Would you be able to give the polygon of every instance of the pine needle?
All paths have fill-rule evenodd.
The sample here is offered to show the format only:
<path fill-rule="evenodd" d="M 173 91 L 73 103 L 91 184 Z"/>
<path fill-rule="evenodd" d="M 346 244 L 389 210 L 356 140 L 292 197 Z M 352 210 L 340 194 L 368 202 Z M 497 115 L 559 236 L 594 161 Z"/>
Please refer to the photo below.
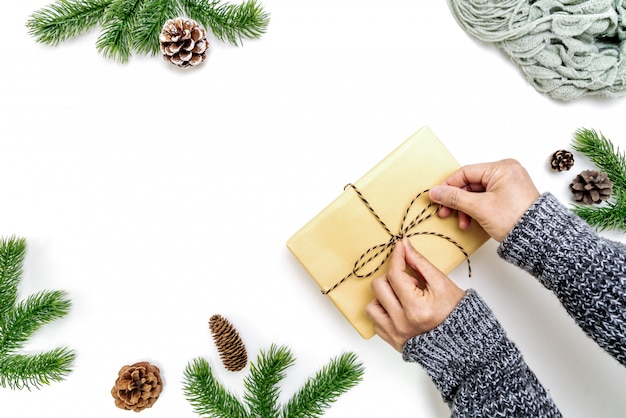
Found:
<path fill-rule="evenodd" d="M 34 12 L 27 21 L 26 26 L 30 35 L 35 37 L 37 42 L 53 45 L 56 45 L 82 33 L 87 31 L 98 24 L 108 6 L 110 5 L 112 0 L 60 0 L 49 6 Z"/>
<path fill-rule="evenodd" d="M 626 232 L 626 157 L 622 151 L 600 133 L 589 129 L 578 129 L 574 135 L 572 143 L 573 149 L 585 155 L 601 170 L 606 172 L 613 184 L 613 197 L 602 206 L 574 205 L 573 212 L 583 219 L 590 225 L 599 230 L 618 229 Z"/>

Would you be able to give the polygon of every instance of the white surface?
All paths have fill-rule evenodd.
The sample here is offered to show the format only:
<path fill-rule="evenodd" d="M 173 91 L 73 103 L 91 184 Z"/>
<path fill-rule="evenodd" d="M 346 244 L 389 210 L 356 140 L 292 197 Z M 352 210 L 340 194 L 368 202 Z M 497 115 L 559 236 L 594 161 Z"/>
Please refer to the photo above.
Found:
<path fill-rule="evenodd" d="M 567 185 L 575 173 L 554 174 L 547 169 L 548 156 L 557 149 L 569 147 L 571 135 L 579 127 L 597 128 L 617 144 L 626 145 L 625 99 L 585 99 L 564 105 L 536 92 L 507 58 L 491 46 L 476 42 L 458 27 L 444 2 L 265 0 L 272 19 L 267 35 L 238 49 L 211 39 L 211 54 L 202 67 L 182 73 L 156 57 L 134 56 L 126 66 L 103 58 L 96 51 L 97 29 L 56 47 L 37 45 L 23 27 L 29 14 L 49 3 L 44 0 L 5 3 L 0 120 L 1 236 L 25 236 L 28 249 L 20 297 L 42 289 L 67 289 L 74 305 L 69 316 L 42 328 L 27 346 L 31 352 L 65 344 L 78 351 L 74 372 L 64 381 L 34 392 L 0 389 L 0 416 L 22 417 L 55 416 L 124 417 L 134 414 L 116 409 L 109 393 L 120 366 L 147 359 L 161 367 L 166 386 L 160 399 L 143 417 L 196 417 L 180 391 L 184 366 L 197 355 L 209 358 L 222 382 L 240 394 L 244 372 L 232 374 L 221 366 L 206 323 L 212 314 L 221 313 L 237 327 L 253 358 L 273 343 L 289 346 L 297 359 L 283 385 L 285 399 L 331 357 L 348 350 L 356 352 L 367 368 L 363 382 L 343 396 L 327 411 L 326 417 L 446 417 L 449 413 L 431 382 L 419 366 L 408 364 L 378 338 L 364 342 L 316 287 L 285 247 L 286 239 L 339 194 L 346 183 L 357 179 L 422 125 L 429 125 L 462 164 L 516 157 L 526 166 L 539 188 L 568 201 Z M 475 276 L 468 280 L 461 268 L 451 274 L 463 288 L 474 287 L 486 299 L 566 417 L 624 417 L 626 371 L 585 337 L 555 299 L 531 277 L 497 258 L 493 240 L 472 257 Z M 624 240 L 623 234 L 609 233 L 612 238 Z"/>

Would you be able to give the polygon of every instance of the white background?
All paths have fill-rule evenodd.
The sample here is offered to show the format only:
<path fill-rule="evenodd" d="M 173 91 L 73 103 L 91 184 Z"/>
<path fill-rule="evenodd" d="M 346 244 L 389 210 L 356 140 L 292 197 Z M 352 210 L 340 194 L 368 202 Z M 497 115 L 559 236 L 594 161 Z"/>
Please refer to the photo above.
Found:
<path fill-rule="evenodd" d="M 445 2 L 389 1 L 265 0 L 272 19 L 266 35 L 239 48 L 211 39 L 210 56 L 202 66 L 182 73 L 158 57 L 135 56 L 125 65 L 103 58 L 95 49 L 99 28 L 55 47 L 37 44 L 24 27 L 30 13 L 49 4 L 46 0 L 7 2 L 3 13 L 2 90 L 0 114 L 0 235 L 26 237 L 28 249 L 19 297 L 44 289 L 65 289 L 74 303 L 70 315 L 42 328 L 24 348 L 28 353 L 67 344 L 79 353 L 72 373 L 65 381 L 31 392 L 0 389 L 0 416 L 125 417 L 134 413 L 117 409 L 109 392 L 121 366 L 147 359 L 162 368 L 165 390 L 152 409 L 141 412 L 144 417 L 196 417 L 180 390 L 184 366 L 197 355 L 209 359 L 220 381 L 240 395 L 246 370 L 234 374 L 223 369 L 206 324 L 212 314 L 221 313 L 237 327 L 252 359 L 273 343 L 289 346 L 297 360 L 287 372 L 281 399 L 285 400 L 330 357 L 353 350 L 365 365 L 364 381 L 334 402 L 326 417 L 445 417 L 450 413 L 424 371 L 416 365 L 404 363 L 399 354 L 379 339 L 362 340 L 320 291 L 284 246 L 287 239 L 354 181 L 422 126 L 429 125 L 462 165 L 514 156 L 525 165 L 541 191 L 550 191 L 569 205 L 568 183 L 586 164 L 580 156 L 572 172 L 554 173 L 547 168 L 550 153 L 570 146 L 572 133 L 581 126 L 600 130 L 616 144 L 626 145 L 625 99 L 583 99 L 569 103 L 557 102 L 533 90 L 510 60 L 492 46 L 475 41 L 459 28 Z M 464 288 L 476 288 L 493 310 L 566 417 L 625 416 L 626 370 L 586 338 L 553 297 L 530 276 L 498 258 L 495 241 L 490 241 L 471 258 L 475 275 L 468 280 L 463 267 L 450 275 Z M 608 232 L 607 236 L 624 241 L 622 233 Z"/>

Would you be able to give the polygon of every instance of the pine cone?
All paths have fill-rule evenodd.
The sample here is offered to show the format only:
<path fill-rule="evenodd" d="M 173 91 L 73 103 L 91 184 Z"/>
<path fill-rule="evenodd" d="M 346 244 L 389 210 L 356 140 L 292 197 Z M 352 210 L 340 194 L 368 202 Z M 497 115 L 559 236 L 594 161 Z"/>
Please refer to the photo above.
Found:
<path fill-rule="evenodd" d="M 121 368 L 114 386 L 111 391 L 111 393 L 115 400 L 115 405 L 119 408 L 139 412 L 146 408 L 150 408 L 157 401 L 162 389 L 162 383 L 159 368 L 147 362 L 139 362 L 132 365 L 127 365 Z"/>
<path fill-rule="evenodd" d="M 241 371 L 246 365 L 248 359 L 246 349 L 237 331 L 230 323 L 230 322 L 218 314 L 211 316 L 209 326 L 219 353 L 222 362 L 227 370 L 232 371 Z"/>
<path fill-rule="evenodd" d="M 206 58 L 206 52 L 209 46 L 206 36 L 206 31 L 197 23 L 190 19 L 179 17 L 165 22 L 159 38 L 160 42 L 160 46 L 164 59 L 182 68 L 188 68 L 202 63 Z"/>
<path fill-rule="evenodd" d="M 551 168 L 559 172 L 569 170 L 574 164 L 574 157 L 572 153 L 566 150 L 558 150 L 552 154 L 551 159 Z"/>
<path fill-rule="evenodd" d="M 582 202 L 586 204 L 599 203 L 611 197 L 613 184 L 605 172 L 599 172 L 595 170 L 584 170 L 574 179 L 570 185 L 570 189 L 574 195 L 574 200 L 577 202 Z"/>

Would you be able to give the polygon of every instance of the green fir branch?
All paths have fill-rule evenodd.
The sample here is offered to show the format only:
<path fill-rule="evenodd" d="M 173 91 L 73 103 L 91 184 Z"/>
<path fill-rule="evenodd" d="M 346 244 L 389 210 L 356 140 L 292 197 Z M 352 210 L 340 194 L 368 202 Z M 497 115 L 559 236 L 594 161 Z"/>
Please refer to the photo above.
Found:
<path fill-rule="evenodd" d="M 147 0 L 145 5 L 138 14 L 136 26 L 132 35 L 133 40 L 132 45 L 133 50 L 137 52 L 152 55 L 157 55 L 160 51 L 160 47 L 159 36 L 163 26 L 167 20 L 172 18 L 182 13 L 179 2 L 174 0 L 167 1 L 159 0 Z"/>
<path fill-rule="evenodd" d="M 244 398 L 250 409 L 251 415 L 255 417 L 277 417 L 279 412 L 278 401 L 280 393 L 280 389 L 278 385 L 285 376 L 285 370 L 296 361 L 289 349 L 283 346 L 279 347 L 272 345 L 267 353 L 263 351 L 260 352 L 256 364 L 251 364 L 249 375 L 245 378 L 244 383 L 245 391 Z"/>
<path fill-rule="evenodd" d="M 127 62 L 131 55 L 131 47 L 132 35 L 136 28 L 137 15 L 145 0 L 113 0 L 103 17 L 101 32 L 96 42 L 96 47 L 98 51 L 108 58 L 112 58 L 117 61 L 123 63 Z"/>
<path fill-rule="evenodd" d="M 580 129 L 575 132 L 572 143 L 573 149 L 583 154 L 591 160 L 601 171 L 605 171 L 613 184 L 613 196 L 602 206 L 594 206 L 575 204 L 572 211 L 583 219 L 590 225 L 599 230 L 618 229 L 626 232 L 626 157 L 623 152 L 602 134 L 590 129 Z"/>
<path fill-rule="evenodd" d="M 284 407 L 282 411 L 281 417 L 286 418 L 310 418 L 322 416 L 323 412 L 342 394 L 346 392 L 360 382 L 364 373 L 364 368 L 358 361 L 357 356 L 353 353 L 346 353 L 337 358 L 333 359 L 313 377 L 308 380 L 298 393 L 294 395 Z"/>
<path fill-rule="evenodd" d="M 20 348 L 39 328 L 45 324 L 65 316 L 69 311 L 71 304 L 69 300 L 65 298 L 65 292 L 61 291 L 43 291 L 30 296 L 25 300 L 19 303 L 6 315 L 2 319 L 2 324 L 0 338 L 0 355 L 8 353 Z"/>
<path fill-rule="evenodd" d="M 41 388 L 41 386 L 64 380 L 67 375 L 71 372 L 71 366 L 77 355 L 71 350 L 64 347 L 60 347 L 46 352 L 30 355 L 12 355 L 0 357 L 0 386 L 15 389 L 22 389 Z"/>
<path fill-rule="evenodd" d="M 197 358 L 188 364 L 185 369 L 184 374 L 183 388 L 186 398 L 192 406 L 194 411 L 201 416 L 207 417 L 224 418 L 245 418 L 250 416 L 243 405 L 236 397 L 226 390 L 220 382 L 214 377 L 211 366 L 205 359 Z"/>
<path fill-rule="evenodd" d="M 223 3 L 218 0 L 182 0 L 184 9 L 189 17 L 194 20 L 211 29 L 216 38 L 222 41 L 227 41 L 234 45 L 238 46 L 242 44 L 243 39 L 253 39 L 260 38 L 266 31 L 269 24 L 270 16 L 256 0 L 246 0 L 242 3 L 237 5 L 228 3 Z"/>
<path fill-rule="evenodd" d="M 26 249 L 26 243 L 24 239 L 12 237 L 0 240 L 0 322 L 12 309 L 17 299 L 17 293 L 19 281 L 22 273 L 22 267 Z"/>
<path fill-rule="evenodd" d="M 26 25 L 29 34 L 35 38 L 37 42 L 53 45 L 56 45 L 71 38 L 87 31 L 98 24 L 112 0 L 60 0 L 40 10 L 34 12 L 27 21 Z"/>
<path fill-rule="evenodd" d="M 354 353 L 347 353 L 333 359 L 305 383 L 301 389 L 284 406 L 279 404 L 280 382 L 285 376 L 285 370 L 296 361 L 289 349 L 283 346 L 279 347 L 273 344 L 267 352 L 261 350 L 255 363 L 251 363 L 249 373 L 244 380 L 244 404 L 240 403 L 235 395 L 227 391 L 216 379 L 208 362 L 200 358 L 189 363 L 185 370 L 183 384 L 186 397 L 193 407 L 195 412 L 204 417 L 229 418 L 306 418 L 319 417 L 338 397 L 360 382 L 365 370 Z"/>
<path fill-rule="evenodd" d="M 32 295 L 17 303 L 17 287 L 22 273 L 26 247 L 24 238 L 12 238 L 0 240 L 0 386 L 14 389 L 37 388 L 52 382 L 63 380 L 70 371 L 71 365 L 75 358 L 75 353 L 67 348 L 57 348 L 43 353 L 27 355 L 16 353 L 40 327 L 67 314 L 71 304 L 62 290 L 42 291 Z"/>

